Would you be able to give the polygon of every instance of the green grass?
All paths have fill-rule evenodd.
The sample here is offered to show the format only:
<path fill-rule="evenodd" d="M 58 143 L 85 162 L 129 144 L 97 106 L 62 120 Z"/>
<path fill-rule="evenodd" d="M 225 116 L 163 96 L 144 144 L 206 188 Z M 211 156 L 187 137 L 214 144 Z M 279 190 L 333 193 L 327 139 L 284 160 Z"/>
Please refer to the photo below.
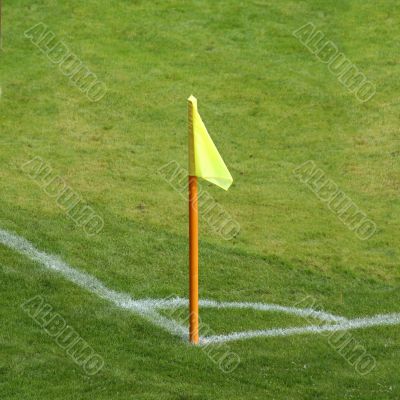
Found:
<path fill-rule="evenodd" d="M 41 1 L 14 0 L 3 5 L 3 50 L 0 54 L 0 183 L 0 227 L 18 233 L 34 243 L 40 249 L 61 257 L 68 263 L 101 279 L 111 288 L 139 297 L 187 296 L 187 203 L 156 173 L 159 167 L 174 159 L 184 167 L 187 162 L 187 96 L 198 96 L 200 113 L 235 179 L 228 193 L 202 183 L 212 196 L 241 224 L 240 235 L 226 242 L 203 222 L 201 226 L 201 297 L 229 301 L 268 302 L 292 306 L 309 294 L 328 312 L 350 317 L 400 311 L 400 277 L 398 220 L 400 212 L 398 65 L 397 37 L 400 33 L 397 4 L 394 0 L 380 2 L 355 0 L 339 1 L 176 1 Z M 400 333 L 397 325 L 350 332 L 375 358 L 378 366 L 367 376 L 360 376 L 328 343 L 327 337 L 311 335 L 232 342 L 229 347 L 242 361 L 233 373 L 225 375 L 201 349 L 191 347 L 130 313 L 118 309 L 0 245 L 0 399 L 8 399 L 277 399 L 400 399 L 398 375 Z M 293 168 L 311 158 L 379 226 L 376 234 L 367 241 L 360 241 L 292 174 Z M 105 224 L 102 233 L 88 238 L 42 190 L 20 170 L 21 165 L 39 155 L 103 217 Z M 105 359 L 105 367 L 96 376 L 87 376 L 19 306 L 38 293 Z M 374 98 L 361 105 L 313 55 L 292 35 L 292 31 L 311 21 L 378 87 Z M 92 103 L 23 35 L 25 30 L 43 21 L 110 89 L 100 102 Z M 257 313 L 205 311 L 204 320 L 217 332 L 305 324 L 296 318 Z"/>

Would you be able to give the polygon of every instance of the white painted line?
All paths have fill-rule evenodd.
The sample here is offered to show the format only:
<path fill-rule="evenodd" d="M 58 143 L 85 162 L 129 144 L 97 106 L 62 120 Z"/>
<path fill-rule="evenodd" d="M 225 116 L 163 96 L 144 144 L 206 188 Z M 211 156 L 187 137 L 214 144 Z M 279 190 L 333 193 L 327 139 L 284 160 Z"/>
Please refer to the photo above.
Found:
<path fill-rule="evenodd" d="M 26 256 L 33 261 L 37 262 L 47 269 L 54 271 L 58 273 L 68 280 L 96 295 L 101 298 L 109 301 L 120 308 L 132 311 L 171 333 L 186 339 L 188 335 L 187 329 L 176 322 L 168 319 L 157 313 L 156 309 L 135 301 L 131 296 L 125 293 L 120 293 L 108 288 L 98 279 L 86 273 L 73 268 L 55 256 L 47 254 L 35 248 L 30 242 L 23 238 L 2 229 L 0 229 L 0 243 L 7 247 L 16 251 L 21 254 Z"/>
<path fill-rule="evenodd" d="M 346 318 L 308 308 L 302 309 L 300 308 L 283 306 L 275 304 L 256 303 L 248 302 L 222 302 L 204 299 L 199 299 L 199 305 L 203 308 L 230 309 L 250 309 L 258 311 L 280 312 L 301 317 L 310 317 L 328 322 L 337 322 L 346 321 Z M 151 299 L 137 300 L 137 302 L 149 307 L 153 307 L 157 309 L 168 309 L 188 306 L 188 301 L 189 300 L 177 297 L 170 299 Z"/>
<path fill-rule="evenodd" d="M 400 313 L 395 313 L 391 314 L 387 314 L 377 315 L 372 317 L 360 318 L 349 320 L 335 324 L 327 325 L 315 325 L 300 327 L 280 328 L 242 332 L 237 332 L 225 335 L 218 335 L 202 338 L 202 344 L 218 343 L 255 338 L 258 337 L 271 337 L 288 336 L 312 333 L 314 334 L 326 332 L 332 332 L 380 326 L 396 325 L 400 324 Z"/>
<path fill-rule="evenodd" d="M 0 229 L 0 243 L 38 263 L 47 269 L 58 273 L 68 280 L 103 299 L 108 301 L 120 308 L 131 311 L 170 333 L 188 341 L 188 328 L 159 314 L 158 310 L 187 307 L 188 301 L 179 297 L 167 299 L 134 299 L 128 294 L 118 292 L 108 288 L 98 279 L 86 273 L 73 268 L 57 257 L 38 250 L 27 240 L 17 235 Z M 313 334 L 332 331 L 338 331 L 400 324 L 400 313 L 384 314 L 368 317 L 349 320 L 343 317 L 308 308 L 304 309 L 271 304 L 244 302 L 221 302 L 204 299 L 199 301 L 202 308 L 230 309 L 249 309 L 268 312 L 268 311 L 279 312 L 305 317 L 311 317 L 324 322 L 324 324 L 307 326 L 238 332 L 222 335 L 217 335 L 199 338 L 201 344 L 221 343 L 229 341 L 249 339 L 257 337 L 274 337 L 313 333 Z"/>

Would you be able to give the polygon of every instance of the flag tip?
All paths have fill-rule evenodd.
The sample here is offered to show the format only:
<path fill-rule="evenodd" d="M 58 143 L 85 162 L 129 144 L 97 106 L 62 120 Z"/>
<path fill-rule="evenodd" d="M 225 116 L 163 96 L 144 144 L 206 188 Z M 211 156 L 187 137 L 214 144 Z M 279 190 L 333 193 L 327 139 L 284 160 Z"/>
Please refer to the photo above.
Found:
<path fill-rule="evenodd" d="M 197 102 L 196 96 L 195 98 L 193 95 L 190 95 L 188 99 L 188 101 L 196 104 Z"/>

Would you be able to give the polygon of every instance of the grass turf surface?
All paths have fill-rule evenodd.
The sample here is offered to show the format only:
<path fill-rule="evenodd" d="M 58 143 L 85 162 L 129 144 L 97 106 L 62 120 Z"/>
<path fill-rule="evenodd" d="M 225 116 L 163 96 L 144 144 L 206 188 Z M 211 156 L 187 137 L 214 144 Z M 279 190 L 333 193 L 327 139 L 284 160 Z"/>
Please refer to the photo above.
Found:
<path fill-rule="evenodd" d="M 348 1 L 323 2 L 209 1 L 114 1 L 43 1 L 31 2 L 17 0 L 4 6 L 3 35 L 0 69 L 1 101 L 0 137 L 1 187 L 0 226 L 26 237 L 40 249 L 58 255 L 72 265 L 98 277 L 110 287 L 139 297 L 187 296 L 187 203 L 161 178 L 156 169 L 172 160 L 186 166 L 186 98 L 191 92 L 198 97 L 200 111 L 236 182 L 228 193 L 202 184 L 241 225 L 241 233 L 232 241 L 224 241 L 203 222 L 201 226 L 201 297 L 220 300 L 268 302 L 291 306 L 310 294 L 326 311 L 349 317 L 400 311 L 399 235 L 396 222 L 400 213 L 399 187 L 398 72 L 396 41 L 399 31 L 396 2 Z M 0 328 L 0 399 L 246 399 L 399 399 L 398 366 L 400 360 L 399 327 L 382 327 L 350 332 L 376 359 L 376 368 L 366 376 L 360 376 L 321 335 L 260 339 L 228 344 L 231 351 L 240 355 L 241 363 L 232 374 L 224 374 L 201 349 L 190 347 L 134 315 L 113 307 L 7 249 L 0 246 L 1 323 Z M 376 234 L 367 241 L 360 241 L 292 174 L 293 168 L 311 158 L 379 226 Z M 104 369 L 90 378 L 20 308 L 21 302 L 40 293 L 106 361 Z M 361 105 L 291 33 L 311 21 L 377 85 L 377 94 L 367 103 Z M 19 167 L 34 156 L 41 157 L 105 219 L 102 233 L 89 238 Z M 24 35 L 25 30 L 43 21 L 110 89 L 102 100 L 92 104 Z M 274 325 L 260 314 L 225 311 L 204 313 L 207 320 L 220 333 L 246 326 L 259 329 Z"/>

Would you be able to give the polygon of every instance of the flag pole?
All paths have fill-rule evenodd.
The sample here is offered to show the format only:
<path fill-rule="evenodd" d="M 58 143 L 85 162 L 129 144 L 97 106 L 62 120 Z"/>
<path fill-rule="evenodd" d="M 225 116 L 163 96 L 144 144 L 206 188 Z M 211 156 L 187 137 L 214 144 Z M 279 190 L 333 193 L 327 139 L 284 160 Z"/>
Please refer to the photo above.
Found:
<path fill-rule="evenodd" d="M 189 339 L 191 343 L 198 344 L 199 338 L 199 320 L 198 297 L 198 194 L 197 177 L 189 175 Z M 194 105 L 190 97 L 188 103 L 188 118 L 189 140 L 189 164 L 195 161 L 190 159 L 193 155 L 193 109 Z"/>
<path fill-rule="evenodd" d="M 0 0 L 0 50 L 2 50 L 2 0 Z"/>

